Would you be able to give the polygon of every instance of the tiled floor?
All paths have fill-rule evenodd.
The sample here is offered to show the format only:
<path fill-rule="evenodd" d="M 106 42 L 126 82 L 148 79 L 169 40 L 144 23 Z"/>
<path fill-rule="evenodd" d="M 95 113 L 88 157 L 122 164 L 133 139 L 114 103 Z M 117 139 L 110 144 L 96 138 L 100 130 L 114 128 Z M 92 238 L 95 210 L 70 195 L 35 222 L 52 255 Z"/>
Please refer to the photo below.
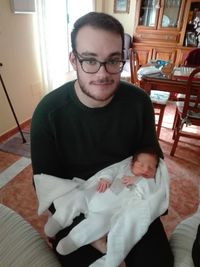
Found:
<path fill-rule="evenodd" d="M 43 231 L 43 226 L 46 220 L 47 215 L 43 215 L 38 218 L 37 211 L 37 201 L 32 182 L 32 172 L 31 163 L 30 159 L 26 158 L 22 158 L 22 157 L 0 151 L 0 202 L 11 208 L 19 213 L 23 217 L 28 221 L 40 232 L 42 236 L 44 236 Z"/>
<path fill-rule="evenodd" d="M 170 203 L 168 215 L 167 215 L 162 218 L 167 233 L 169 236 L 178 222 L 194 213 L 196 211 L 199 201 L 200 164 L 200 141 L 188 140 L 181 141 L 177 150 L 175 157 L 171 157 L 169 154 L 172 143 L 172 132 L 171 128 L 173 120 L 173 106 L 169 105 L 166 111 L 160 137 L 160 143 L 163 150 L 171 179 L 170 188 Z M 32 182 L 32 171 L 30 161 L 26 158 L 21 158 L 18 156 L 0 151 L 0 202 L 10 207 L 15 210 L 30 222 L 41 234 L 44 238 L 43 230 L 43 226 L 47 217 L 47 214 L 38 217 L 37 212 L 37 201 Z"/>

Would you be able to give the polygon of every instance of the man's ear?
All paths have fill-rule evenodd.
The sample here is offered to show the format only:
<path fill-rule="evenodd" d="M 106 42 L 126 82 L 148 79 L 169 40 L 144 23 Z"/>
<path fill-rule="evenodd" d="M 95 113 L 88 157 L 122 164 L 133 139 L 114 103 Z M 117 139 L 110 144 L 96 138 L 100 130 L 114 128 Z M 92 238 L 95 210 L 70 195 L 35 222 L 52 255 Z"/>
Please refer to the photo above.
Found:
<path fill-rule="evenodd" d="M 70 62 L 72 65 L 74 70 L 76 71 L 77 69 L 77 60 L 73 52 L 70 52 L 69 57 Z"/>

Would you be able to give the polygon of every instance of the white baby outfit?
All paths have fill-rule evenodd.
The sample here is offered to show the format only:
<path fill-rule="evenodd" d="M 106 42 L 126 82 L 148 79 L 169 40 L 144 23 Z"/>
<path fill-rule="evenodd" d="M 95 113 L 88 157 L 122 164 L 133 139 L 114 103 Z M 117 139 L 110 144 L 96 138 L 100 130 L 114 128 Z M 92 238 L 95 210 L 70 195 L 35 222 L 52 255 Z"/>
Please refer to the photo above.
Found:
<path fill-rule="evenodd" d="M 117 267 L 125 258 L 134 245 L 138 242 L 147 231 L 150 224 L 167 210 L 169 202 L 169 175 L 165 163 L 161 158 L 157 170 L 155 179 L 150 179 L 140 178 L 133 186 L 129 187 L 123 186 L 119 179 L 125 175 L 133 175 L 130 171 L 130 167 L 132 156 L 120 162 L 112 165 L 99 172 L 86 181 L 76 178 L 69 180 L 59 178 L 44 174 L 38 175 L 34 175 L 34 179 L 39 202 L 38 215 L 42 214 L 53 202 L 55 207 L 56 211 L 49 219 L 46 229 L 47 235 L 54 235 L 55 232 L 71 224 L 74 217 L 78 216 L 80 212 L 84 213 L 86 218 L 73 228 L 68 235 L 59 242 L 56 249 L 60 254 L 64 255 L 68 254 L 84 245 L 89 244 L 107 234 L 107 253 L 88 267 Z M 115 176 L 112 186 L 103 193 L 96 192 L 96 185 L 100 178 L 105 178 L 112 181 Z M 59 222 L 59 227 L 51 230 L 52 222 L 50 220 Z"/>

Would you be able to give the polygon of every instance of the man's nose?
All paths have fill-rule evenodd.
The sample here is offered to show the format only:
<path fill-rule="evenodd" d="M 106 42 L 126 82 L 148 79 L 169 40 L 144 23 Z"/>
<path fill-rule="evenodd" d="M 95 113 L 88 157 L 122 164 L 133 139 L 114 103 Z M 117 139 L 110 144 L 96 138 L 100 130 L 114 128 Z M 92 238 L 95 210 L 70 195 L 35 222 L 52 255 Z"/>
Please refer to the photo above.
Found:
<path fill-rule="evenodd" d="M 100 73 L 105 73 L 106 72 L 107 74 L 106 65 L 105 64 L 101 64 L 101 65 L 98 71 Z"/>

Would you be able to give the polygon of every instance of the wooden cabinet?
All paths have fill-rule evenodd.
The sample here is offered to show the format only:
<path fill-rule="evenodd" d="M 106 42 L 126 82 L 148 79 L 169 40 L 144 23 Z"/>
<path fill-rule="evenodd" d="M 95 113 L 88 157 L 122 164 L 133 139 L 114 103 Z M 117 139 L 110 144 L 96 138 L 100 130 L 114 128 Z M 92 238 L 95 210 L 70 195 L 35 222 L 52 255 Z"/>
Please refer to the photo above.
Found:
<path fill-rule="evenodd" d="M 158 59 L 169 60 L 179 66 L 183 61 L 187 53 L 196 46 L 200 45 L 200 36 L 198 42 L 197 37 L 193 43 L 189 38 L 196 34 L 194 27 L 194 20 L 198 15 L 200 20 L 200 0 L 161 0 L 137 0 L 136 11 L 136 17 L 135 15 L 136 22 L 133 37 L 133 47 L 138 51 L 140 63 L 141 65 L 146 63 L 151 59 Z"/>

